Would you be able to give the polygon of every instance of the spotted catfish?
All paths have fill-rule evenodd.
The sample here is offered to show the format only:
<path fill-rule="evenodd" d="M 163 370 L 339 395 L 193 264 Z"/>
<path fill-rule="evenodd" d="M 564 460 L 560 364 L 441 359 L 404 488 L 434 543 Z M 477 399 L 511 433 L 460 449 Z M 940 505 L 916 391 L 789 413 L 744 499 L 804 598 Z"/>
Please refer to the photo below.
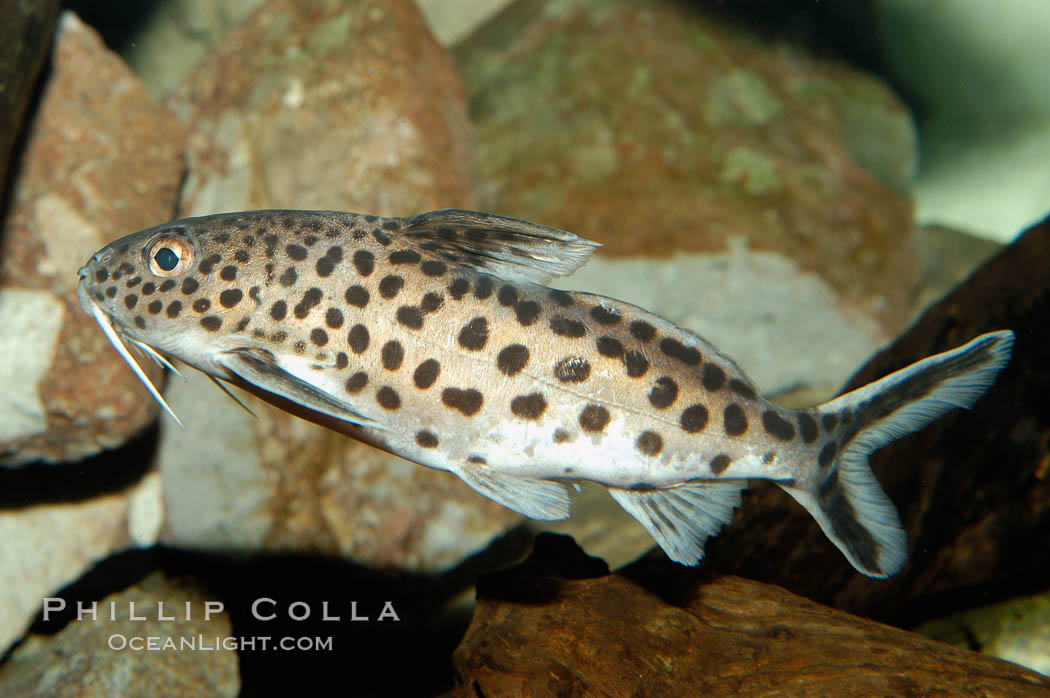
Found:
<path fill-rule="evenodd" d="M 606 486 L 617 502 L 642 523 L 672 559 L 692 566 L 702 557 L 704 541 L 730 520 L 748 478 L 772 479 L 805 507 L 854 566 L 867 576 L 884 577 L 898 572 L 906 560 L 906 539 L 897 513 L 866 464 L 870 452 L 925 425 L 951 408 L 972 406 L 1009 359 L 1013 336 L 1009 330 L 982 335 L 964 346 L 932 357 L 812 409 L 788 410 L 762 399 L 741 368 L 701 338 L 632 304 L 596 295 L 549 289 L 543 284 L 584 264 L 597 244 L 559 230 L 499 215 L 441 209 L 409 218 L 387 218 L 338 212 L 258 211 L 184 219 L 131 234 L 100 250 L 80 271 L 79 300 L 166 409 L 167 405 L 126 349 L 129 344 L 168 367 L 170 357 L 248 390 L 290 411 L 421 464 L 453 472 L 477 491 L 524 515 L 549 521 L 569 516 L 568 484 L 589 480 Z"/>

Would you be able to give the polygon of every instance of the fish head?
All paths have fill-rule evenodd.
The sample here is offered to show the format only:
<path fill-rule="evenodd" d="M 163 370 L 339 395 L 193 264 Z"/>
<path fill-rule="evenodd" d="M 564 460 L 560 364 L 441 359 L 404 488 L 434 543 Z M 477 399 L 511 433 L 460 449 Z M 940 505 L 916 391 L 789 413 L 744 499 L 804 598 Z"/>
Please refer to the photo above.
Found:
<path fill-rule="evenodd" d="M 232 340 L 227 332 L 218 332 L 219 326 L 230 330 L 245 321 L 255 304 L 246 302 L 252 288 L 258 289 L 251 280 L 256 272 L 249 256 L 231 246 L 230 241 L 237 232 L 232 226 L 226 231 L 216 220 L 188 219 L 146 229 L 123 237 L 102 248 L 80 268 L 77 295 L 83 309 L 119 337 L 148 354 L 150 349 L 174 357 L 207 373 L 219 375 L 209 358 Z M 238 253 L 245 262 L 233 260 Z"/>

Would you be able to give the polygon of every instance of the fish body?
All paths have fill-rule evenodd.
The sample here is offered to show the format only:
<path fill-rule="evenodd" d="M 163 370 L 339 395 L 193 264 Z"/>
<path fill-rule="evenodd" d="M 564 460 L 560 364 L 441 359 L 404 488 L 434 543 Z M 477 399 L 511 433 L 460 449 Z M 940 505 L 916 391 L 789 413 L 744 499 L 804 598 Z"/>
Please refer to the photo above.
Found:
<path fill-rule="evenodd" d="M 984 335 L 963 347 L 925 360 L 861 389 L 811 409 L 789 410 L 767 402 L 737 363 L 698 336 L 634 305 L 598 295 L 550 289 L 545 282 L 582 266 L 597 245 L 564 231 L 492 214 L 443 209 L 409 218 L 383 218 L 340 212 L 258 211 L 184 219 L 131 234 L 102 249 L 80 271 L 79 299 L 117 345 L 126 341 L 166 364 L 171 356 L 216 378 L 239 385 L 286 409 L 425 466 L 451 471 L 481 493 L 534 519 L 559 519 L 569 515 L 568 482 L 596 481 L 645 526 L 673 560 L 695 565 L 702 556 L 704 541 L 730 519 L 748 478 L 772 479 L 803 504 L 859 571 L 879 578 L 897 572 L 907 556 L 898 514 L 867 467 L 867 454 L 955 407 L 968 407 L 979 398 L 1008 359 L 1013 335 L 1007 331 Z"/>

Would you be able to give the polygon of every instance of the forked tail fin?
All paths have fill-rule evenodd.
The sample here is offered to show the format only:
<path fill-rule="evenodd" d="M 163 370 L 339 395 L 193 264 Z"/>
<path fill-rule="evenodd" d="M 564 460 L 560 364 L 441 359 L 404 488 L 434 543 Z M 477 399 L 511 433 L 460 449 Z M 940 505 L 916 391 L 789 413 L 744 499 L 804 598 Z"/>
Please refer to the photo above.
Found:
<path fill-rule="evenodd" d="M 1009 359 L 1014 336 L 1010 330 L 983 334 L 964 346 L 925 359 L 852 392 L 825 403 L 818 408 L 828 437 L 819 445 L 811 476 L 804 477 L 783 488 L 811 513 L 828 536 L 857 570 L 871 577 L 884 578 L 899 572 L 907 559 L 907 540 L 897 511 L 877 481 L 867 462 L 870 453 L 905 435 L 917 431 L 951 409 L 972 407 L 990 386 Z"/>

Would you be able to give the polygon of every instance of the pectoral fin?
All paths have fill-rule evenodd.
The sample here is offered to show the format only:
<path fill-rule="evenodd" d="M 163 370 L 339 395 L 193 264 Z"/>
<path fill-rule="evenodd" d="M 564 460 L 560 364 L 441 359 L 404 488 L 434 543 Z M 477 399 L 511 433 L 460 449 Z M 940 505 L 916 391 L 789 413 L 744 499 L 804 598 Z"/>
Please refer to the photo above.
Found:
<path fill-rule="evenodd" d="M 272 354 L 264 349 L 246 347 L 224 351 L 222 365 L 232 376 L 264 391 L 284 398 L 319 413 L 354 424 L 374 428 L 384 428 L 380 424 L 355 410 L 351 405 L 282 368 Z"/>
<path fill-rule="evenodd" d="M 570 513 L 570 501 L 566 487 L 556 482 L 531 478 L 519 477 L 497 473 L 482 467 L 465 466 L 453 471 L 476 491 L 510 509 L 531 518 L 541 520 L 558 520 L 567 518 Z"/>

